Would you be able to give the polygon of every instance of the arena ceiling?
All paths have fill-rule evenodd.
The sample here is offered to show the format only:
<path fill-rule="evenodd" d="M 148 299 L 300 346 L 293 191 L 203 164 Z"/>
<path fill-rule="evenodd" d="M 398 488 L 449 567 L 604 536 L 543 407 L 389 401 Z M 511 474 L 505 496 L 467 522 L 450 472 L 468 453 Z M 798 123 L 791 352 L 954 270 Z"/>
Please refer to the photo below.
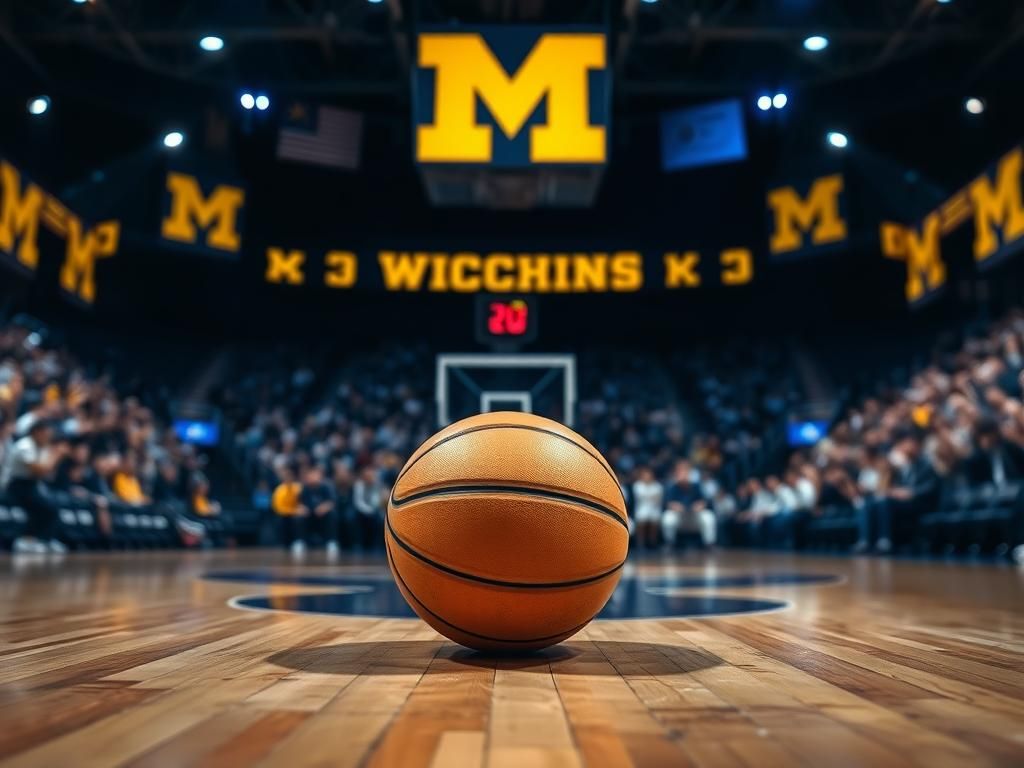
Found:
<path fill-rule="evenodd" d="M 126 64 L 136 76 L 152 75 L 231 90 L 248 81 L 270 91 L 348 99 L 408 99 L 412 33 L 419 24 L 519 22 L 608 25 L 616 76 L 614 91 L 619 108 L 721 94 L 747 95 L 762 87 L 794 90 L 847 86 L 884 70 L 895 74 L 872 84 L 873 101 L 956 82 L 969 83 L 980 77 L 1024 37 L 1024 4 L 1007 0 L 850 0 L 823 2 L 816 0 L 397 0 L 191 0 L 184 2 L 36 0 L 4 3 L 0 36 L 37 80 L 79 81 L 108 64 L 118 64 L 121 78 Z M 826 34 L 832 42 L 825 55 L 808 54 L 800 44 L 809 34 Z M 213 56 L 200 50 L 196 41 L 211 32 L 225 38 L 225 50 Z"/>
<path fill-rule="evenodd" d="M 919 169 L 942 185 L 957 185 L 1020 137 L 1024 111 L 1019 94 L 1024 61 L 1024 2 L 1009 0 L 453 0 L 0 0 L 0 65 L 12 75 L 0 81 L 0 142 L 10 148 L 42 143 L 40 128 L 25 121 L 25 99 L 46 92 L 61 106 L 51 117 L 67 150 L 58 175 L 70 179 L 114 160 L 125 147 L 141 146 L 185 115 L 230 127 L 241 124 L 238 96 L 244 88 L 265 91 L 281 107 L 287 99 L 304 99 L 360 109 L 369 117 L 372 131 L 407 163 L 415 31 L 425 25 L 504 23 L 600 25 L 608 30 L 613 67 L 614 163 L 643 167 L 632 154 L 655 140 L 660 111 L 727 97 L 737 97 L 748 107 L 751 156 L 785 164 L 809 145 L 820 147 L 822 133 L 837 125 L 906 169 Z M 752 106 L 759 93 L 787 92 L 790 104 L 784 111 L 761 114 Z M 962 101 L 973 94 L 990 102 L 982 121 L 965 117 Z M 815 55 L 801 45 L 810 34 L 827 34 L 831 45 Z M 224 49 L 213 54 L 199 49 L 198 40 L 210 33 L 224 38 Z M 773 173 L 762 165 L 751 173 Z M 942 167 L 930 167 L 941 153 Z"/>

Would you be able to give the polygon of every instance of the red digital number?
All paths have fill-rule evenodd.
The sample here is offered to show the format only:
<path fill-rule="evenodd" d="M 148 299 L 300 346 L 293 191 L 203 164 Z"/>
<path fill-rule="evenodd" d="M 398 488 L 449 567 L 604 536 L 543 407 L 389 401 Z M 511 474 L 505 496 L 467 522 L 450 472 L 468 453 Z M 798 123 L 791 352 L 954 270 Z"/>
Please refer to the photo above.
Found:
<path fill-rule="evenodd" d="M 528 316 L 528 306 L 525 301 L 502 302 L 496 301 L 491 303 L 489 308 L 490 312 L 488 319 L 488 330 L 491 335 L 498 336 L 510 335 L 517 336 L 523 335 L 527 332 Z"/>

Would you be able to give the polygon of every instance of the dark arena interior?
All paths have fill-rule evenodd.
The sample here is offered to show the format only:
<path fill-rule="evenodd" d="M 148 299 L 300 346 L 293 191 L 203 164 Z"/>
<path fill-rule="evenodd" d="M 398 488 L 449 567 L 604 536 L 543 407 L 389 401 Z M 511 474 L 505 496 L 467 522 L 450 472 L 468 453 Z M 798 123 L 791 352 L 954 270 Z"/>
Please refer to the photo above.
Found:
<path fill-rule="evenodd" d="M 986 0 L 0 0 L 0 767 L 126 766 L 720 767 L 1023 766 L 1024 746 L 1024 2 Z"/>

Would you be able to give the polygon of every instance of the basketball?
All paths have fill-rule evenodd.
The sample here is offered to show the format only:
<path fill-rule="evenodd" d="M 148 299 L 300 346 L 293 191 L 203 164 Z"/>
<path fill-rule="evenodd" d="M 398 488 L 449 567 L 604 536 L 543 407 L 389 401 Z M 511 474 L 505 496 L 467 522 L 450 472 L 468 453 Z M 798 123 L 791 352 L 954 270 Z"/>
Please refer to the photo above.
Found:
<path fill-rule="evenodd" d="M 555 644 L 577 633 L 601 610 L 617 585 L 627 553 L 629 536 L 626 509 L 618 480 L 606 460 L 587 440 L 555 421 L 522 412 L 494 412 L 463 419 L 438 432 L 414 452 L 397 477 L 385 514 L 385 542 L 390 568 L 401 593 L 414 611 L 436 631 L 465 646 L 480 650 L 533 650 Z"/>

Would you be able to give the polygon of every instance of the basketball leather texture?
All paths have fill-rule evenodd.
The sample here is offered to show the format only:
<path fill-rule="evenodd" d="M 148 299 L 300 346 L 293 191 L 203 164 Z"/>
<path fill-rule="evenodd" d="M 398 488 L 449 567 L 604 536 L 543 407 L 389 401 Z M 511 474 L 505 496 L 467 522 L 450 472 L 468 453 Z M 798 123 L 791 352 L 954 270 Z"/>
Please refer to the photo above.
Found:
<path fill-rule="evenodd" d="M 498 412 L 474 416 L 451 425 L 430 438 L 411 456 L 395 483 L 386 512 L 385 540 L 389 563 L 400 591 L 416 613 L 441 634 L 465 646 L 481 650 L 532 650 L 555 644 L 580 631 L 604 606 L 619 580 L 628 549 L 627 515 L 620 486 L 609 464 L 589 442 L 562 424 L 527 413 Z"/>

